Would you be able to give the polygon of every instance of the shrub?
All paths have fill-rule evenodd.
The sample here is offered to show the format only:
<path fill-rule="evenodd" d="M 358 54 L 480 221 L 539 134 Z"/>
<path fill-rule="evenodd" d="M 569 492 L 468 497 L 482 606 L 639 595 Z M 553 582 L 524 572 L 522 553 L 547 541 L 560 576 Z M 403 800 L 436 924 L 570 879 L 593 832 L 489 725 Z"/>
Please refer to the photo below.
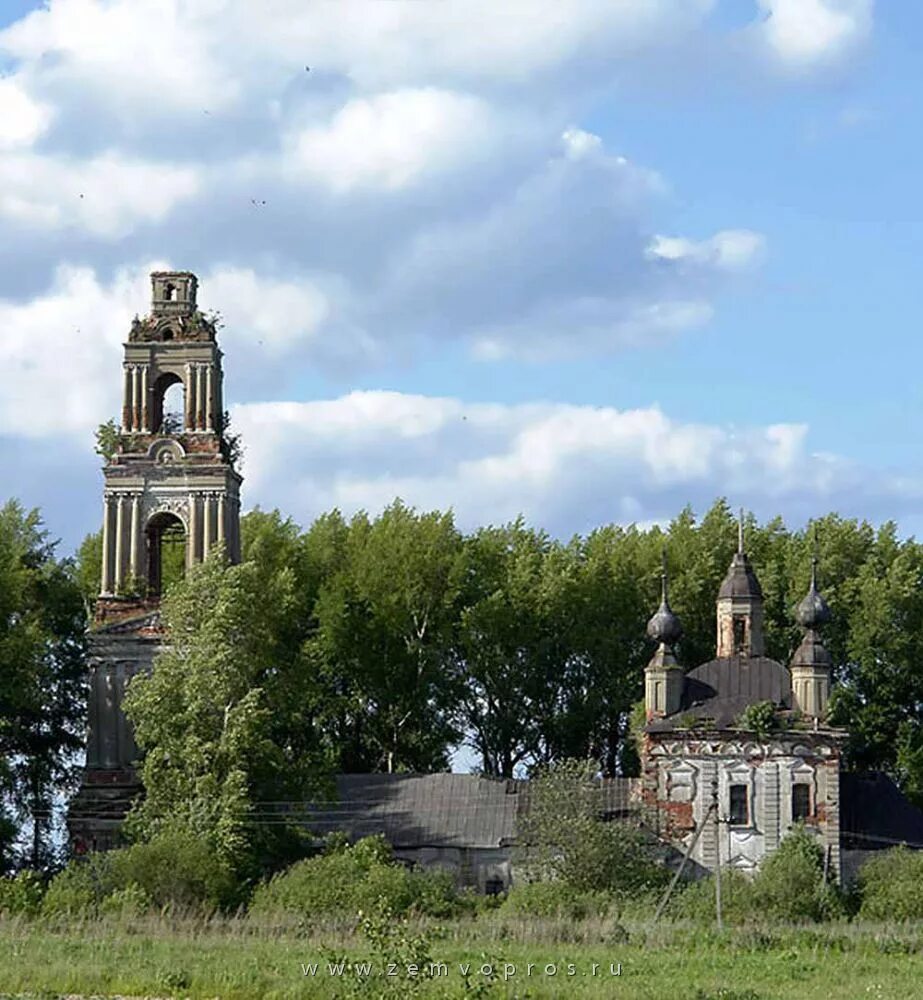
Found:
<path fill-rule="evenodd" d="M 591 916 L 601 916 L 607 912 L 612 901 L 606 893 L 578 890 L 562 880 L 517 883 L 513 886 L 500 908 L 500 912 L 523 915 L 546 917 L 562 917 L 573 920 L 579 920 Z"/>
<path fill-rule="evenodd" d="M 43 915 L 77 917 L 96 914 L 103 899 L 118 887 L 112 858 L 116 852 L 90 854 L 78 860 L 73 860 L 51 880 L 42 902 L 41 911 Z"/>
<path fill-rule="evenodd" d="M 256 888 L 249 910 L 253 916 L 287 914 L 303 917 L 318 915 L 355 915 L 360 912 L 369 912 L 382 905 L 399 915 L 412 911 L 437 916 L 446 916 L 458 910 L 460 901 L 450 874 L 440 871 L 410 870 L 393 861 L 391 850 L 381 837 L 372 837 L 360 841 L 353 847 L 338 844 L 322 855 L 299 862 Z"/>
<path fill-rule="evenodd" d="M 716 893 L 714 876 L 709 876 L 685 884 L 676 896 L 671 900 L 668 913 L 675 918 L 688 920 L 704 924 L 714 923 L 716 919 Z M 753 918 L 756 913 L 753 884 L 741 872 L 731 869 L 722 869 L 721 875 L 722 887 L 722 917 L 729 923 L 743 923 Z"/>
<path fill-rule="evenodd" d="M 141 916 L 152 907 L 152 900 L 145 890 L 136 883 L 131 883 L 123 888 L 115 890 L 103 899 L 100 905 L 100 913 L 110 916 L 128 918 Z"/>
<path fill-rule="evenodd" d="M 0 878 L 0 913 L 32 916 L 39 912 L 45 891 L 45 885 L 41 876 L 33 871 L 26 870 L 20 872 L 14 877 L 8 877 Z"/>
<path fill-rule="evenodd" d="M 861 902 L 859 917 L 875 920 L 887 920 L 906 921 L 923 919 L 923 852 L 912 851 L 901 846 L 884 852 L 865 863 L 859 871 L 858 886 Z"/>
<path fill-rule="evenodd" d="M 519 838 L 523 846 L 519 853 L 520 867 L 531 881 L 561 880 L 581 892 L 601 890 L 620 897 L 638 896 L 665 883 L 670 874 L 659 862 L 647 838 L 637 829 L 624 823 L 601 821 L 602 787 L 596 777 L 597 767 L 591 762 L 580 760 L 564 760 L 539 770 L 530 783 L 528 810 L 519 822 Z"/>
<path fill-rule="evenodd" d="M 794 828 L 783 840 L 778 849 L 763 861 L 753 884 L 754 902 L 757 912 L 776 919 L 786 921 L 818 921 L 841 915 L 846 911 L 835 888 L 824 882 L 822 849 L 815 838 L 800 826 Z"/>
<path fill-rule="evenodd" d="M 121 890 L 135 885 L 157 907 L 172 906 L 183 908 L 214 908 L 230 905 L 237 901 L 238 887 L 229 868 L 204 839 L 184 830 L 166 830 L 150 840 L 113 853 L 114 885 Z"/>

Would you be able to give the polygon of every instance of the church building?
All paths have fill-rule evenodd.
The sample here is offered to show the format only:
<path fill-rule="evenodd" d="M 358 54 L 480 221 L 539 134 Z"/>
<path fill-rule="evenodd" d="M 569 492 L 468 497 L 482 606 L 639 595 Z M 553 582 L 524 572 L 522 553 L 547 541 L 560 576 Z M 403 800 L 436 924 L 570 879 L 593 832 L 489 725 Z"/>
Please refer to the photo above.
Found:
<path fill-rule="evenodd" d="M 762 589 L 744 549 L 741 523 L 738 547 L 716 599 L 716 658 L 685 672 L 673 650 L 682 635 L 681 623 L 670 607 L 664 566 L 661 605 L 648 624 L 648 633 L 658 646 L 645 671 L 645 725 L 641 797 L 657 828 L 676 846 L 689 851 L 691 860 L 707 871 L 722 865 L 752 872 L 798 822 L 816 836 L 832 874 L 840 873 L 840 766 L 846 732 L 831 726 L 826 719 L 831 679 L 831 657 L 823 645 L 818 629 L 831 618 L 829 608 L 817 588 L 817 559 L 813 564 L 810 588 L 795 612 L 804 637 L 787 666 L 765 656 Z"/>

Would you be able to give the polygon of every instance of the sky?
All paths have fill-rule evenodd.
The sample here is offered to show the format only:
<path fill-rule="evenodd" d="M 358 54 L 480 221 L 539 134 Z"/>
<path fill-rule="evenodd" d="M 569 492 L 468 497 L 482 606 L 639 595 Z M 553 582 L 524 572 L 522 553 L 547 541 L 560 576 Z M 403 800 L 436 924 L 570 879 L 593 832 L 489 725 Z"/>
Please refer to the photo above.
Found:
<path fill-rule="evenodd" d="M 893 518 L 905 535 L 923 530 L 919 305 L 923 256 L 921 4 L 842 0 L 264 0 L 0 0 L 0 494 L 39 508 L 65 553 L 99 525 L 102 487 L 93 429 L 119 412 L 122 347 L 133 315 L 149 311 L 151 270 L 188 269 L 198 273 L 200 306 L 222 313 L 227 402 L 244 443 L 245 507 L 279 508 L 304 525 L 328 509 L 378 511 L 397 496 L 421 509 L 452 508 L 465 530 L 518 515 L 562 538 L 610 522 L 664 523 L 688 503 L 701 514 L 717 496 L 796 526 L 832 510 L 878 523 Z"/>

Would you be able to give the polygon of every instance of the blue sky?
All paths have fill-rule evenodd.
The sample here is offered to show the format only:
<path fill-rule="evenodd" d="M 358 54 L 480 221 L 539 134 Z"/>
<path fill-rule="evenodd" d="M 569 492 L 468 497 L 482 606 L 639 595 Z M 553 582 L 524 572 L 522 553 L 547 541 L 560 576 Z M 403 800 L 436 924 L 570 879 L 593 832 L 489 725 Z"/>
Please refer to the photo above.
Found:
<path fill-rule="evenodd" d="M 562 536 L 608 521 L 656 521 L 723 495 L 766 518 L 781 512 L 793 525 L 831 509 L 920 532 L 923 467 L 917 442 L 923 417 L 917 323 L 922 247 L 919 39 L 923 8 L 861 0 L 577 0 L 504 4 L 351 0 L 344 4 L 248 3 L 55 0 L 41 7 L 8 0 L 0 7 L 0 365 L 0 458 L 6 471 L 1 492 L 42 507 L 52 532 L 70 547 L 96 526 L 100 485 L 92 428 L 117 412 L 121 342 L 132 314 L 148 308 L 147 272 L 166 265 L 197 271 L 202 305 L 223 312 L 229 400 L 246 445 L 246 501 L 283 509 L 303 523 L 329 507 L 378 509 L 397 494 L 420 507 L 454 507 L 464 527 L 524 514 Z"/>

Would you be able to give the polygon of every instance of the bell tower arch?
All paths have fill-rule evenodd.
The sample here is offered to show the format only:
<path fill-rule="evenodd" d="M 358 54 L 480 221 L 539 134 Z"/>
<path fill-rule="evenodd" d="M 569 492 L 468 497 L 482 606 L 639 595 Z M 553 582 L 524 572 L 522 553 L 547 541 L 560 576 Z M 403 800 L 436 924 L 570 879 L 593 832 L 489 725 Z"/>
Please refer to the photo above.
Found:
<path fill-rule="evenodd" d="M 152 275 L 152 305 L 149 317 L 134 320 L 124 352 L 122 420 L 117 451 L 105 469 L 103 532 L 102 598 L 159 597 L 161 576 L 155 558 L 162 539 L 160 533 L 150 529 L 160 515 L 169 514 L 184 527 L 187 568 L 204 559 L 220 544 L 232 564 L 240 559 L 239 512 L 240 477 L 233 467 L 224 416 L 222 354 L 218 346 L 215 325 L 197 309 L 197 278 L 189 272 L 157 272 Z M 183 412 L 173 420 L 164 405 L 166 394 L 175 384 L 183 387 Z"/>

